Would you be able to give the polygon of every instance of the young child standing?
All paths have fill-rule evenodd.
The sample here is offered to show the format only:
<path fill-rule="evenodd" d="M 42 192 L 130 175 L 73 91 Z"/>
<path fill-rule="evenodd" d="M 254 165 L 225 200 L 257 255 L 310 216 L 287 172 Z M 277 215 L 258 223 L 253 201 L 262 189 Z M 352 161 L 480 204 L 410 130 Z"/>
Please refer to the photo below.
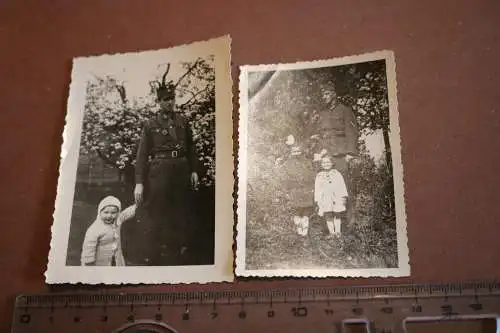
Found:
<path fill-rule="evenodd" d="M 341 231 L 341 223 L 340 214 L 345 212 L 348 194 L 346 185 L 343 176 L 339 171 L 335 169 L 331 157 L 325 155 L 321 160 L 321 166 L 322 170 L 317 175 L 315 181 L 314 201 L 316 205 L 318 215 L 325 218 L 328 229 L 330 234 L 340 235 Z"/>
<path fill-rule="evenodd" d="M 135 205 L 129 207 L 121 212 L 121 202 L 115 197 L 111 196 L 107 196 L 99 203 L 97 211 L 97 216 L 95 220 L 87 230 L 83 244 L 81 256 L 81 264 L 85 266 L 124 266 L 125 262 L 122 251 L 120 238 L 121 224 L 135 215 Z"/>

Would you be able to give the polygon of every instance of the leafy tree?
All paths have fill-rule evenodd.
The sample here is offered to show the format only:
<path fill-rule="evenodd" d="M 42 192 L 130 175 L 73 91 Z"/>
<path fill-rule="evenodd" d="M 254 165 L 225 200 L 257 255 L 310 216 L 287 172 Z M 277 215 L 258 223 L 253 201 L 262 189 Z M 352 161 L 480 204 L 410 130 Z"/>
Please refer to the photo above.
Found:
<path fill-rule="evenodd" d="M 154 87 L 168 76 L 170 65 L 167 63 L 167 69 L 157 78 L 150 82 L 151 94 L 140 98 L 128 98 L 124 82 L 120 82 L 112 76 L 96 77 L 87 84 L 87 99 L 84 109 L 83 127 L 81 149 L 82 154 L 96 155 L 103 160 L 105 164 L 117 169 L 124 176 L 127 183 L 132 183 L 133 179 L 136 149 L 144 122 L 154 117 L 157 110 L 154 95 Z M 212 64 L 212 57 L 205 59 L 199 58 L 191 62 L 186 62 L 181 65 L 186 69 L 176 83 L 177 95 L 183 102 L 178 106 L 178 110 L 186 117 L 192 128 L 195 142 L 200 160 L 203 166 L 201 182 L 208 186 L 213 185 L 215 172 L 215 73 Z"/>
<path fill-rule="evenodd" d="M 286 73 L 286 79 L 272 83 L 278 85 L 279 94 L 275 94 L 272 98 L 259 101 L 258 109 L 267 111 L 251 114 L 252 120 L 256 122 L 259 131 L 258 136 L 264 136 L 273 142 L 283 142 L 287 136 L 292 133 L 303 154 L 312 156 L 317 145 L 314 135 L 318 112 L 327 108 L 333 108 L 338 101 L 352 107 L 357 120 L 357 124 L 361 134 L 373 134 L 378 131 L 382 131 L 385 147 L 385 161 L 390 169 L 392 160 L 391 155 L 389 137 L 389 108 L 387 88 L 387 81 L 384 60 L 340 66 L 290 71 Z M 274 149 L 264 145 L 262 149 L 275 155 L 283 157 L 288 152 L 281 147 Z M 261 90 L 274 72 L 268 72 L 263 74 L 251 74 L 250 80 L 264 76 L 268 80 L 262 80 L 260 86 Z M 252 86 L 251 96 L 256 95 L 259 89 Z"/>
<path fill-rule="evenodd" d="M 396 220 L 394 206 L 394 195 L 389 138 L 389 112 L 385 66 L 384 60 L 342 66 L 281 72 L 279 76 L 273 76 L 273 72 L 259 73 L 251 79 L 250 95 L 256 97 L 250 103 L 248 137 L 248 195 L 247 199 L 248 217 L 247 239 L 254 247 L 247 258 L 251 261 L 257 259 L 260 264 L 268 260 L 270 265 L 280 262 L 294 262 L 299 255 L 293 251 L 294 247 L 289 246 L 297 236 L 291 226 L 290 219 L 297 210 L 306 211 L 307 205 L 311 205 L 315 172 L 312 161 L 321 140 L 317 134 L 318 113 L 322 110 L 332 109 L 339 102 L 352 107 L 361 134 L 367 135 L 381 132 L 384 138 L 385 152 L 380 161 L 374 161 L 361 137 L 358 147 L 359 155 L 350 161 L 347 174 L 350 190 L 350 202 L 354 223 L 347 228 L 339 242 L 319 238 L 318 245 L 323 255 L 333 260 L 337 254 L 344 258 L 350 256 L 360 260 L 354 267 L 395 267 L 397 260 Z M 264 94 L 266 82 L 272 83 L 274 94 Z M 267 255 L 260 259 L 261 252 Z"/>
<path fill-rule="evenodd" d="M 363 169 L 350 168 L 348 179 L 353 204 L 358 201 L 358 196 L 367 196 L 381 201 L 377 203 L 360 200 L 361 204 L 370 204 L 372 208 L 366 211 L 367 219 L 375 214 L 374 207 L 386 215 L 393 214 L 394 204 L 391 162 L 391 153 L 389 143 L 389 116 L 385 60 L 333 67 L 283 71 L 277 76 L 272 72 L 250 73 L 250 96 L 256 97 L 250 102 L 248 144 L 248 178 L 250 191 L 256 202 L 249 206 L 250 210 L 274 202 L 275 207 L 272 211 L 278 213 L 278 206 L 289 209 L 301 206 L 312 204 L 312 190 L 314 182 L 315 168 L 311 162 L 320 149 L 321 139 L 318 134 L 317 125 L 321 120 L 318 116 L 320 111 L 330 109 L 340 102 L 353 108 L 360 132 L 365 135 L 383 132 L 385 147 L 383 159 L 386 163 L 376 163 L 369 155 L 360 138 L 359 143 L 360 156 L 358 161 L 367 164 Z M 384 184 L 385 192 L 361 189 L 362 185 L 374 188 L 377 182 Z M 264 88 L 268 83 L 273 85 L 271 95 Z M 372 175 L 355 175 L 359 171 Z M 360 218 L 358 213 L 356 221 Z"/>
<path fill-rule="evenodd" d="M 337 94 L 340 100 L 344 103 L 351 106 L 356 114 L 358 125 L 363 134 L 372 134 L 377 131 L 382 131 L 385 148 L 385 160 L 387 167 L 392 175 L 392 160 L 389 137 L 390 125 L 388 92 L 385 60 L 380 60 L 339 67 L 339 71 L 336 75 Z"/>
<path fill-rule="evenodd" d="M 201 182 L 208 186 L 214 185 L 215 179 L 215 141 L 216 137 L 215 130 L 215 71 L 209 62 L 203 59 L 199 59 L 193 63 L 188 62 L 183 64 L 186 69 L 184 76 L 180 78 L 177 84 L 180 99 L 188 95 L 188 100 L 179 105 L 178 108 L 188 120 L 191 125 L 194 140 L 200 161 L 202 165 L 202 174 Z M 193 83 L 198 82 L 198 84 Z"/>

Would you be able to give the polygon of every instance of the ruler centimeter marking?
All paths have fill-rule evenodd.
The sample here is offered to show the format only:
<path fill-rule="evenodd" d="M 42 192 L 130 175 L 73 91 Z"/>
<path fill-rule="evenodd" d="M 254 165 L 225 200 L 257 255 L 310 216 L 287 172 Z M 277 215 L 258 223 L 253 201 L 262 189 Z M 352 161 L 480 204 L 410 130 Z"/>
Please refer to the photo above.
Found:
<path fill-rule="evenodd" d="M 348 325 L 360 325 L 366 328 L 365 333 L 374 331 L 390 333 L 405 332 L 409 323 L 436 321 L 475 320 L 479 319 L 497 321 L 500 313 L 500 282 L 469 282 L 465 283 L 430 285 L 401 285 L 346 287 L 321 287 L 253 290 L 198 291 L 155 293 L 127 293 L 29 294 L 19 296 L 15 302 L 12 333 L 58 332 L 68 330 L 74 332 L 88 332 L 91 327 L 96 332 L 133 332 L 140 329 L 144 332 L 197 332 L 201 330 L 232 332 L 278 331 L 296 332 L 323 329 L 329 332 L 345 332 Z"/>

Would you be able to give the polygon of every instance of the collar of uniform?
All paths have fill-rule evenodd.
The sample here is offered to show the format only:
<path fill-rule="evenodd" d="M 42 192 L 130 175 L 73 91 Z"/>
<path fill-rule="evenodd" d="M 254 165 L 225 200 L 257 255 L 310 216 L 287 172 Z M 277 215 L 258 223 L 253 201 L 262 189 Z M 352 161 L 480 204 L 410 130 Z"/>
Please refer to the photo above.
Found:
<path fill-rule="evenodd" d="M 175 112 L 171 112 L 168 117 L 164 117 L 160 112 L 156 118 L 156 122 L 160 125 L 170 125 L 174 123 L 176 118 Z"/>

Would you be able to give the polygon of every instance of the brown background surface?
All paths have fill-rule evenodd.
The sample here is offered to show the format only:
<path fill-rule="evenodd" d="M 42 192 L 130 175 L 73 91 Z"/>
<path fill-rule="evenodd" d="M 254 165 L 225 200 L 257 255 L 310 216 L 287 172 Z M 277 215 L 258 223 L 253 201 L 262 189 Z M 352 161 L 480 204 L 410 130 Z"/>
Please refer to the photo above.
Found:
<path fill-rule="evenodd" d="M 0 331 L 8 330 L 14 297 L 17 293 L 86 289 L 86 286 L 49 288 L 44 282 L 58 170 L 59 156 L 72 57 L 161 48 L 228 34 L 233 37 L 232 50 L 233 75 L 236 80 L 237 66 L 244 64 L 287 62 L 343 56 L 390 48 L 396 54 L 399 109 L 406 191 L 409 242 L 412 277 L 397 279 L 255 280 L 238 281 L 235 285 L 122 287 L 128 290 L 155 290 L 250 287 L 440 282 L 500 278 L 499 213 L 500 131 L 500 18 L 500 2 L 495 0 L 457 1 L 335 1 L 331 0 L 287 1 L 193 1 L 128 0 L 102 1 L 0 1 L 0 155 L 0 212 L 1 222 L 0 243 Z"/>

